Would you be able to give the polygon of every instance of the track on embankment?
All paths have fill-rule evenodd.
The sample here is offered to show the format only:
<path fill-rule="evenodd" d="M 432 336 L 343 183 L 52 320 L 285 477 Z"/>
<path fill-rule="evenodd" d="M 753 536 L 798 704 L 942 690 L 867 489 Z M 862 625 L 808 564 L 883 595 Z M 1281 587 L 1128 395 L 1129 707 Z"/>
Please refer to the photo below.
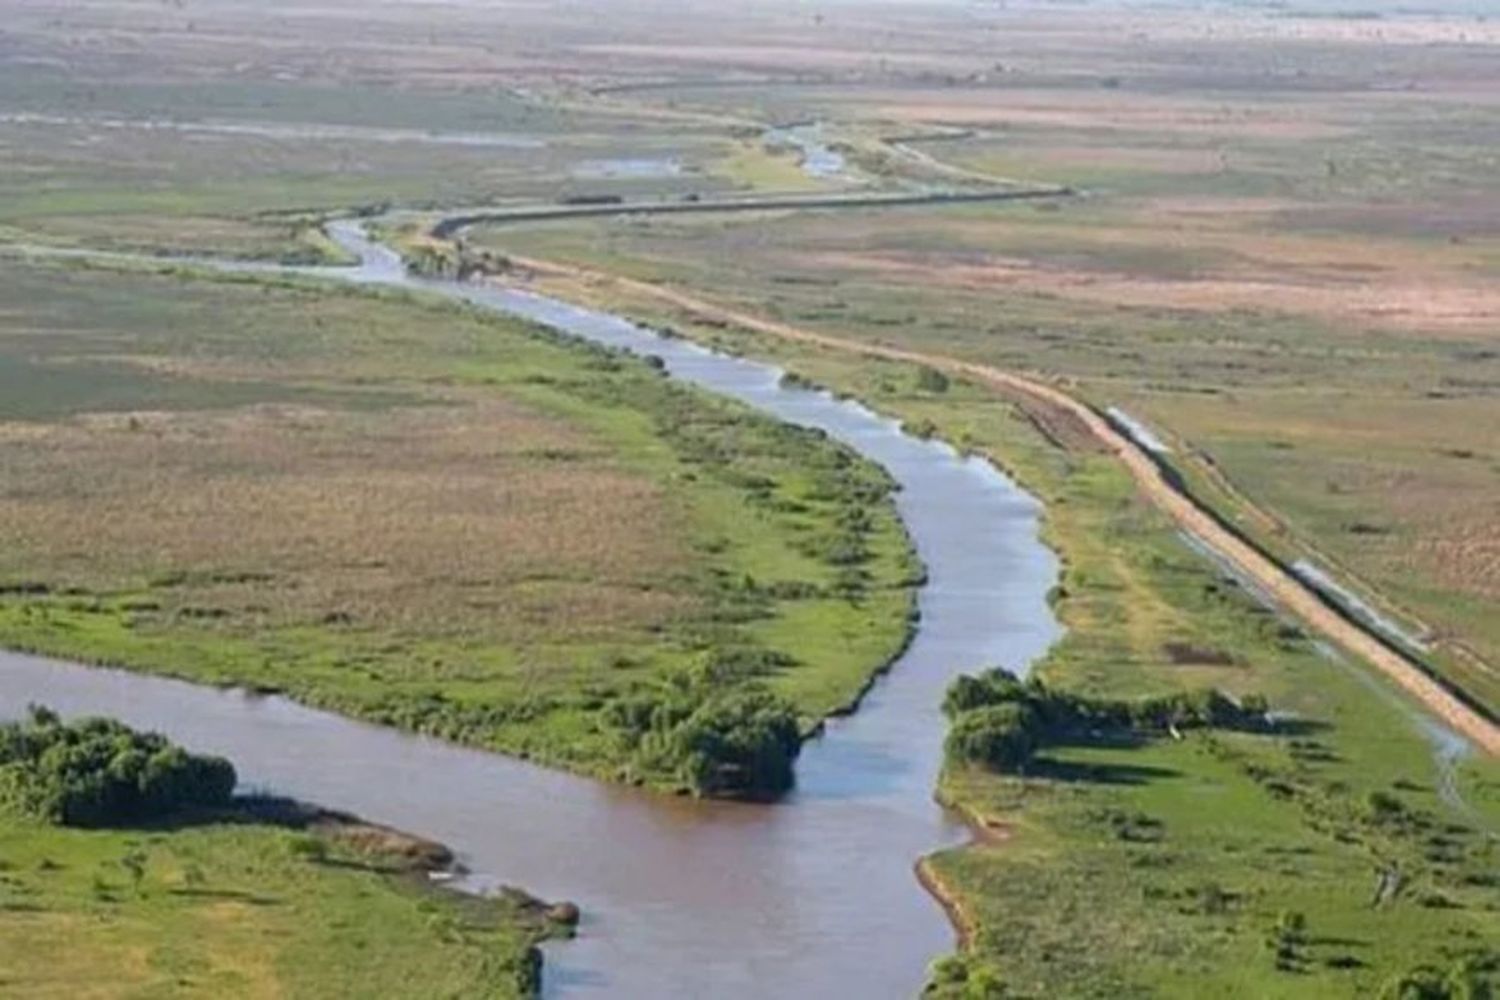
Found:
<path fill-rule="evenodd" d="M 1006 188 L 981 190 L 873 193 L 798 196 L 794 195 L 669 201 L 606 201 L 486 210 L 445 217 L 429 228 L 430 235 L 439 239 L 450 239 L 466 228 L 476 225 L 496 225 L 619 216 L 674 214 L 720 214 L 792 209 L 836 210 L 1037 200 L 1073 196 L 1077 191 L 1067 187 Z"/>
<path fill-rule="evenodd" d="M 663 302 L 715 324 L 728 324 L 763 334 L 846 353 L 928 366 L 988 387 L 1016 401 L 1043 431 L 1054 437 L 1059 426 L 1072 435 L 1086 437 L 1125 465 L 1143 496 L 1177 524 L 1253 580 L 1280 605 L 1339 646 L 1369 663 L 1483 753 L 1500 757 L 1500 727 L 1493 718 L 1433 676 L 1429 668 L 1386 641 L 1297 577 L 1293 572 L 1188 493 L 1177 478 L 1096 409 L 1043 379 L 944 355 L 863 342 L 858 339 L 813 331 L 728 308 L 673 288 L 577 266 L 513 256 L 510 261 L 537 274 L 579 281 L 600 288 L 613 288 Z M 485 215 L 450 218 L 432 234 L 451 236 L 466 226 L 489 221 Z M 887 201 L 863 205 L 927 203 L 921 200 Z M 1045 197 L 1040 191 L 1012 197 Z"/>

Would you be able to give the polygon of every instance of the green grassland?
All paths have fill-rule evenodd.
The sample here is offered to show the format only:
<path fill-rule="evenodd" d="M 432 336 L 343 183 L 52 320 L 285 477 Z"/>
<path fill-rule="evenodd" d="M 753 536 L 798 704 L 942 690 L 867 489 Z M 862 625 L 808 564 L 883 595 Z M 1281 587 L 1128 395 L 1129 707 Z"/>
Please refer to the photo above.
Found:
<path fill-rule="evenodd" d="M 1005 832 L 1004 842 L 940 854 L 932 863 L 940 879 L 956 888 L 979 927 L 966 970 L 980 980 L 993 974 L 1017 995 L 1126 996 L 1352 996 L 1374 991 L 1419 966 L 1496 962 L 1496 831 L 1500 829 L 1500 773 L 1492 761 L 1442 759 L 1414 710 L 1375 679 L 1271 613 L 1183 545 L 1166 524 L 1131 508 L 1128 483 L 1114 468 L 1069 474 L 1063 504 L 1102 512 L 1110 546 L 1103 551 L 1058 540 L 1071 557 L 1058 610 L 1072 630 L 1039 669 L 1055 685 L 1124 694 L 1211 684 L 1229 691 L 1261 694 L 1297 720 L 1279 737 L 1209 732 L 1140 744 L 1064 746 L 1022 778 L 952 768 L 943 778 L 942 797 Z M 1284 914 L 1299 914 L 1307 928 L 1282 956 L 1276 929 Z M 1382 872 L 1401 879 L 1396 897 L 1376 903 Z"/>
<path fill-rule="evenodd" d="M 543 928 L 507 897 L 477 898 L 428 887 L 424 875 L 404 872 L 400 862 L 333 837 L 229 817 L 186 826 L 112 830 L 80 830 L 0 820 L 0 992 L 13 996 L 325 997 L 331 995 L 492 998 L 533 995 L 536 964 L 530 950 Z"/>
<path fill-rule="evenodd" d="M 670 383 L 649 365 L 466 308 L 326 285 L 58 265 L 14 265 L 6 272 L 0 354 L 15 390 L 4 395 L 0 640 L 5 646 L 285 693 L 314 705 L 612 777 L 671 782 L 673 777 L 631 767 L 627 737 L 605 721 L 610 704 L 657 690 L 672 677 L 706 672 L 725 686 L 762 685 L 789 699 L 804 729 L 850 700 L 905 641 L 917 568 L 881 472 L 825 439 Z"/>
<path fill-rule="evenodd" d="M 539 991 L 540 939 L 570 933 L 576 910 L 549 907 L 517 890 L 467 897 L 435 889 L 426 875 L 452 863 L 446 847 L 288 800 L 233 796 L 237 773 L 229 760 L 192 754 L 163 737 L 102 718 L 63 721 L 46 707 L 33 705 L 26 718 L 0 724 L 0 907 L 5 933 L 0 943 L 0 986 L 7 995 L 253 996 L 390 995 L 529 996 Z"/>

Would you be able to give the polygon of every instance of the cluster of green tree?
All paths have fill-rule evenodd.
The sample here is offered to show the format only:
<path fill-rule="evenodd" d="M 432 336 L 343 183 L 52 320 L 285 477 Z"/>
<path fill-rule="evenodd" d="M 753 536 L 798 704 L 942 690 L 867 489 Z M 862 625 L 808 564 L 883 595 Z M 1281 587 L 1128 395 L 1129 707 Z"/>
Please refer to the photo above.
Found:
<path fill-rule="evenodd" d="M 698 795 L 759 798 L 780 795 L 791 788 L 794 778 L 793 765 L 802 745 L 794 706 L 758 683 L 742 679 L 739 667 L 722 659 L 668 675 L 661 684 L 642 688 L 609 703 L 602 718 L 624 745 L 631 769 L 639 777 L 678 782 Z"/>
<path fill-rule="evenodd" d="M 1266 724 L 1267 703 L 1260 696 L 1247 696 L 1237 701 L 1214 688 L 1132 700 L 1098 698 L 1050 689 L 1036 676 L 1024 682 L 1005 669 L 995 668 L 974 676 L 962 675 L 947 690 L 942 708 L 952 722 L 946 745 L 950 759 L 983 765 L 998 770 L 1022 770 L 1043 746 L 1116 733 L 1163 733 L 1197 728 L 1262 729 Z"/>
<path fill-rule="evenodd" d="M 0 810 L 48 823 L 88 827 L 151 820 L 191 807 L 212 807 L 227 804 L 236 783 L 235 769 L 223 758 L 193 755 L 156 733 L 140 733 L 116 721 L 97 717 L 65 724 L 49 709 L 32 705 L 27 720 L 0 725 Z"/>

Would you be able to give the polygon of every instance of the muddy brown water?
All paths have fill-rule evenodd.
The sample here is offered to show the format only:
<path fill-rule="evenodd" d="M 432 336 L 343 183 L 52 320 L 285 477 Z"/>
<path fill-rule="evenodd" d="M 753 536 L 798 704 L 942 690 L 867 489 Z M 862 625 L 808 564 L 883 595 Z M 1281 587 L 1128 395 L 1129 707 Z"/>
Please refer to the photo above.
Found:
<path fill-rule="evenodd" d="M 545 990 L 550 996 L 667 997 L 911 997 L 919 991 L 929 961 L 953 947 L 953 929 L 913 875 L 918 857 L 964 839 L 964 829 L 932 801 L 945 727 L 939 708 L 942 692 L 955 673 L 998 664 L 1024 672 L 1060 635 L 1046 598 L 1059 573 L 1055 557 L 1038 539 L 1039 505 L 988 463 L 901 433 L 897 425 L 853 403 L 779 384 L 780 370 L 657 336 L 621 319 L 519 291 L 408 278 L 390 250 L 366 241 L 357 225 L 332 225 L 331 235 L 363 260 L 359 268 L 323 272 L 359 282 L 393 284 L 446 294 L 620 348 L 658 355 L 672 376 L 739 400 L 786 421 L 821 428 L 887 469 L 902 486 L 896 502 L 930 576 L 919 597 L 922 620 L 910 646 L 852 716 L 834 721 L 803 749 L 794 792 L 777 804 L 699 802 L 624 788 L 311 710 L 286 700 L 0 652 L 0 713 L 15 714 L 29 701 L 47 703 L 67 715 L 106 713 L 234 760 L 246 785 L 314 802 L 442 841 L 471 869 L 470 888 L 511 882 L 546 898 L 575 900 L 585 912 L 577 940 L 546 946 Z"/>

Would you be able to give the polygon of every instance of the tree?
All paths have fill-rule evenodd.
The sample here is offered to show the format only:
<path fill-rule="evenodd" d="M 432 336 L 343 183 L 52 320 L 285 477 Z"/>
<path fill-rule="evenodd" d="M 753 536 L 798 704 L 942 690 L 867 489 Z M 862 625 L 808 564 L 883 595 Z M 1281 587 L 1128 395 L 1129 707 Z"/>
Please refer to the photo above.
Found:
<path fill-rule="evenodd" d="M 788 702 L 761 688 L 751 688 L 709 699 L 681 724 L 674 736 L 683 774 L 695 790 L 707 794 L 774 795 L 788 791 L 794 780 L 793 764 L 800 750 L 800 736 L 794 711 Z"/>
<path fill-rule="evenodd" d="M 1031 761 L 1040 743 L 1036 714 L 1029 706 L 1021 703 L 1011 702 L 995 705 L 988 705 L 960 714 L 950 731 L 946 743 L 946 750 L 951 758 L 1001 771 L 1021 771 Z"/>
<path fill-rule="evenodd" d="M 1009 701 L 1018 701 L 1026 699 L 1026 687 L 1012 673 L 996 667 L 977 676 L 961 675 L 954 680 L 945 693 L 943 711 L 950 719 L 972 709 Z"/>
<path fill-rule="evenodd" d="M 1435 969 L 1423 966 L 1395 976 L 1383 984 L 1378 995 L 1379 1000 L 1448 1000 L 1449 995 L 1440 973 Z"/>
<path fill-rule="evenodd" d="M 116 721 L 96 717 L 65 724 L 50 710 L 35 707 L 26 721 L 0 725 L 0 809 L 45 822 L 77 826 L 95 826 L 154 819 L 191 806 L 220 806 L 229 800 L 237 780 L 232 764 L 221 758 L 190 754 L 155 733 L 140 733 Z"/>

